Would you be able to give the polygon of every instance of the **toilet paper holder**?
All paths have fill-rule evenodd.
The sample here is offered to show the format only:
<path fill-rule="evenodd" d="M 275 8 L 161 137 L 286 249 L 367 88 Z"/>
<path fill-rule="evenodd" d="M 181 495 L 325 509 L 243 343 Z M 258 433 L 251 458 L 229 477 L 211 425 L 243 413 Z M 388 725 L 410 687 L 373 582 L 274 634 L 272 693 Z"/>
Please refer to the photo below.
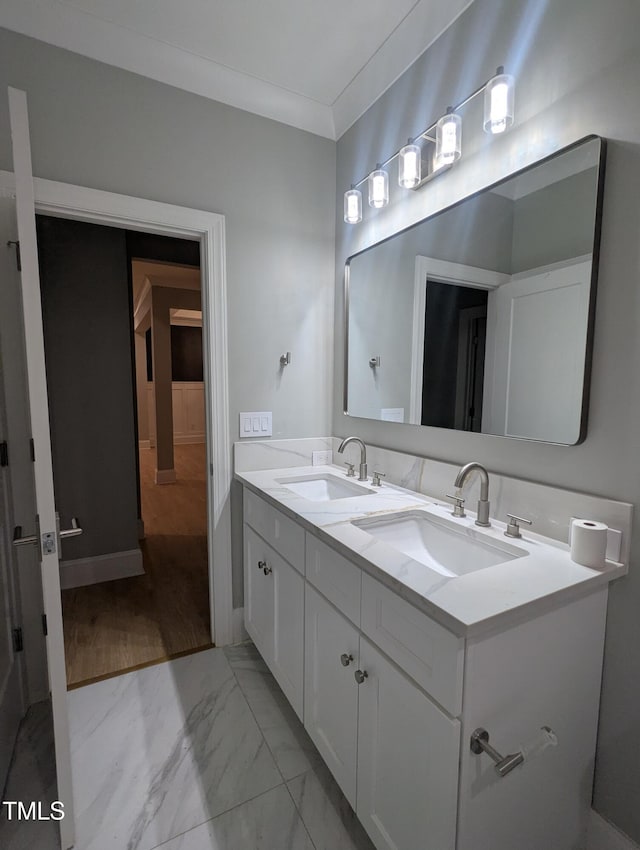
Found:
<path fill-rule="evenodd" d="M 473 753 L 479 755 L 485 753 L 495 762 L 495 770 L 502 779 L 516 767 L 523 763 L 527 759 L 541 752 L 548 747 L 557 745 L 557 738 L 551 727 L 543 726 L 534 740 L 527 745 L 521 746 L 519 750 L 514 753 L 503 756 L 489 743 L 490 737 L 488 731 L 480 726 L 472 734 L 470 740 L 470 748 Z"/>

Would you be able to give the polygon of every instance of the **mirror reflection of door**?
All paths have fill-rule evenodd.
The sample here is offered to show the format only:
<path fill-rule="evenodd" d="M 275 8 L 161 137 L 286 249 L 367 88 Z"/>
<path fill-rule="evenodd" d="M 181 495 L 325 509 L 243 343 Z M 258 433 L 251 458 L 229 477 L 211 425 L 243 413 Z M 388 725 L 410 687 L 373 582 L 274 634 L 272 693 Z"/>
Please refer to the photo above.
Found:
<path fill-rule="evenodd" d="M 437 427 L 452 428 L 479 432 L 481 428 L 488 291 L 484 289 L 427 279 L 426 296 L 421 424 Z"/>

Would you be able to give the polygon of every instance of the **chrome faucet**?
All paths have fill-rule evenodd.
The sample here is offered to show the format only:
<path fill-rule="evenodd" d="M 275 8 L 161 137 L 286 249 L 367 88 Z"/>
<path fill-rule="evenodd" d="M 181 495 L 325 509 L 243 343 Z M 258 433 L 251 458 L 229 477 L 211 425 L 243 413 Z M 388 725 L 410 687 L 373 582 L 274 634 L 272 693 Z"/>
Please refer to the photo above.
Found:
<path fill-rule="evenodd" d="M 491 524 L 489 520 L 489 515 L 490 503 L 488 498 L 489 488 L 489 478 L 487 470 L 480 464 L 476 462 L 469 462 L 460 469 L 455 481 L 455 487 L 459 489 L 464 487 L 468 477 L 473 471 L 478 471 L 481 479 L 480 497 L 477 504 L 477 517 L 474 524 L 483 527 L 489 527 Z"/>
<path fill-rule="evenodd" d="M 343 439 L 337 451 L 342 454 L 345 448 L 349 443 L 354 442 L 359 443 L 361 451 L 361 456 L 359 468 L 359 476 L 358 480 L 363 481 L 367 480 L 366 446 L 360 438 L 353 436 Z"/>

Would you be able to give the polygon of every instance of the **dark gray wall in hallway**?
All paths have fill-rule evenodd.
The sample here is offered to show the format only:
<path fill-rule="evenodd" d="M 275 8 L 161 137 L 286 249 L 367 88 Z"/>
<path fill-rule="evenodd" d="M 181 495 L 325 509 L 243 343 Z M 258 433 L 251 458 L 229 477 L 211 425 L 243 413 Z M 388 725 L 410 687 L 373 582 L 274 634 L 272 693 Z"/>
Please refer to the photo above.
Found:
<path fill-rule="evenodd" d="M 83 536 L 64 542 L 63 559 L 70 560 L 138 548 L 137 516 L 136 443 L 132 378 L 131 317 L 125 237 L 123 230 L 38 215 L 37 223 L 46 357 L 56 502 L 63 527 L 68 526 L 71 516 L 77 516 L 84 530 Z"/>

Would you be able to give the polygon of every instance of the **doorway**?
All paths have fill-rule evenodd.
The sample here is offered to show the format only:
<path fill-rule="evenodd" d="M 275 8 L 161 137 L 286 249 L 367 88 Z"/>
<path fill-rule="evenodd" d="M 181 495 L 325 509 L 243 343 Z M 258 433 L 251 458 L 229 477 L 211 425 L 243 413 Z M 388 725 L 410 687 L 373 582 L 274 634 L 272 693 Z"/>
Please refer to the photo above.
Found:
<path fill-rule="evenodd" d="M 66 542 L 61 565 L 63 616 L 68 687 L 73 687 L 212 645 L 207 554 L 207 497 L 199 243 L 54 217 L 38 216 L 37 226 L 56 501 L 64 525 L 76 516 L 84 535 Z"/>

